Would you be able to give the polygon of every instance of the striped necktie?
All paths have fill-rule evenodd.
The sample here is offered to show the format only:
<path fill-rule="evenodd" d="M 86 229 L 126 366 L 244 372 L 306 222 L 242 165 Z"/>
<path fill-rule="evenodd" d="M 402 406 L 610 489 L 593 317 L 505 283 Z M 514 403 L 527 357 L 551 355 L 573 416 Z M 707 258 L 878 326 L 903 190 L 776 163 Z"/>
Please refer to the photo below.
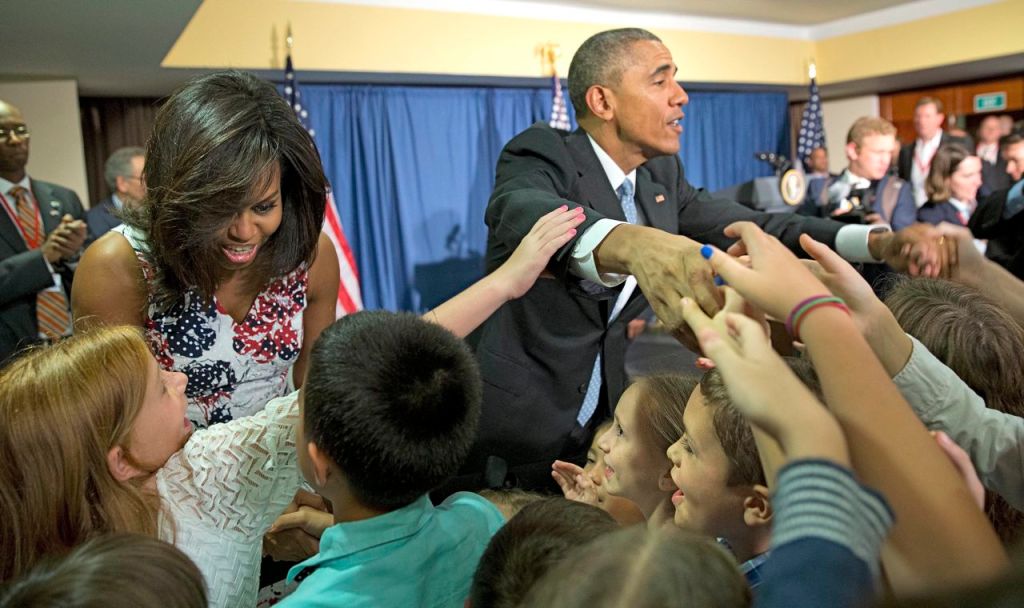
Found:
<path fill-rule="evenodd" d="M 577 420 L 581 427 L 585 427 L 596 410 L 600 396 L 602 380 L 602 355 L 599 349 L 592 371 L 582 405 L 578 413 Z M 630 180 L 626 178 L 617 190 L 621 207 L 628 222 L 634 225 L 637 221 L 637 210 L 634 195 L 634 186 Z M 613 313 L 610 318 L 609 323 L 614 321 L 618 314 Z"/>
<path fill-rule="evenodd" d="M 71 319 L 67 297 L 62 289 L 41 291 L 37 293 L 36 312 L 38 332 L 52 342 L 70 333 Z M 42 247 L 44 230 L 40 213 L 28 190 L 20 186 L 14 186 L 9 193 L 15 201 L 17 219 L 20 231 L 29 249 L 35 250 Z"/>

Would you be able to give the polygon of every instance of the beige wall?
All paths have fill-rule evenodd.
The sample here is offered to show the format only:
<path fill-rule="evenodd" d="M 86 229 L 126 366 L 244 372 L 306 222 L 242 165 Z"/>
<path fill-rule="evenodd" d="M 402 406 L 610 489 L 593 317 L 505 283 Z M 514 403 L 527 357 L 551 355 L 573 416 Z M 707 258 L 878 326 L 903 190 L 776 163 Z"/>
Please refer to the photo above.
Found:
<path fill-rule="evenodd" d="M 84 205 L 88 206 L 88 193 L 78 101 L 77 83 L 73 80 L 0 82 L 0 98 L 19 107 L 31 131 L 30 154 L 27 170 L 31 177 L 60 184 L 73 190 L 79 195 Z"/>
<path fill-rule="evenodd" d="M 879 97 L 874 95 L 834 100 L 822 102 L 823 122 L 826 134 L 826 141 L 829 153 L 829 171 L 836 173 L 842 171 L 846 166 L 845 145 L 847 132 L 854 121 L 863 116 L 879 116 Z"/>
<path fill-rule="evenodd" d="M 790 28 L 787 35 L 769 25 L 741 28 L 745 33 L 706 32 L 689 22 L 653 21 L 642 13 L 622 13 L 616 21 L 593 20 L 587 23 L 552 20 L 543 14 L 518 17 L 296 0 L 205 0 L 163 61 L 163 67 L 282 69 L 285 30 L 289 22 L 295 35 L 294 61 L 299 70 L 480 75 L 531 77 L 546 76 L 538 48 L 547 42 L 560 45 L 559 73 L 564 75 L 575 49 L 591 34 L 614 27 L 645 26 L 663 38 L 678 63 L 681 81 L 806 84 L 806 65 L 813 60 L 817 62 L 820 85 L 1024 52 L 1020 24 L 1024 22 L 1024 0 L 1007 0 L 848 35 L 827 26 L 820 32 Z"/>

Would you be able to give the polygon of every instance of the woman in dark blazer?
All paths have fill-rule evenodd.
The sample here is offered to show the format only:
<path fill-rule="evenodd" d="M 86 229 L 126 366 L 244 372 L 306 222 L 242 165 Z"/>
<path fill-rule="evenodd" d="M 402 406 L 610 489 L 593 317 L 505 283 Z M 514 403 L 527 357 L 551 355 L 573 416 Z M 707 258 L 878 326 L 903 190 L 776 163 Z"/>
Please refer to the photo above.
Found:
<path fill-rule="evenodd" d="M 918 221 L 934 224 L 945 222 L 966 226 L 971 213 L 976 205 L 976 196 L 982 182 L 982 161 L 959 144 L 948 144 L 940 147 L 934 156 L 925 186 L 929 199 L 918 211 Z"/>

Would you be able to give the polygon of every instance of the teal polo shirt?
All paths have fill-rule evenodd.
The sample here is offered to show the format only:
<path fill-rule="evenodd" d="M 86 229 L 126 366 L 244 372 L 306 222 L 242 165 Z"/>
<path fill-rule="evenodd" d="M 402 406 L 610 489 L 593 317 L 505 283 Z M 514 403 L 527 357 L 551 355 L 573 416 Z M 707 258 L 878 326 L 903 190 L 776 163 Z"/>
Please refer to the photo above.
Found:
<path fill-rule="evenodd" d="M 336 524 L 325 531 L 320 542 L 320 553 L 292 568 L 286 579 L 300 582 L 298 589 L 277 605 L 289 608 L 303 606 L 316 607 L 339 606 L 350 607 L 391 606 L 461 607 L 468 593 L 479 559 L 491 538 L 504 523 L 504 517 L 492 503 L 475 494 L 460 491 L 435 508 L 426 495 L 403 508 L 366 520 Z"/>

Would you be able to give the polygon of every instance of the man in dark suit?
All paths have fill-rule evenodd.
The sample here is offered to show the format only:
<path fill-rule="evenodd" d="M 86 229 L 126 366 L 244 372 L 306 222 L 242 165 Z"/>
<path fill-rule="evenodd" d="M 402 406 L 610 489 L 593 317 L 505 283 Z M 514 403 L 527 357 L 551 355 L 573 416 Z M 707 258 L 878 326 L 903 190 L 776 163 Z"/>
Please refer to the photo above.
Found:
<path fill-rule="evenodd" d="M 535 487 L 551 482 L 550 464 L 556 458 L 579 459 L 594 427 L 611 413 L 626 384 L 624 365 L 626 326 L 650 302 L 661 321 L 674 330 L 684 327 L 679 306 L 681 296 L 693 297 L 705 310 L 716 311 L 721 300 L 709 266 L 699 253 L 702 242 L 729 247 L 723 228 L 738 220 L 754 221 L 797 251 L 799 235 L 806 232 L 856 260 L 885 259 L 906 268 L 906 261 L 895 257 L 903 244 L 914 244 L 932 266 L 941 262 L 935 234 L 920 225 L 897 234 L 885 227 L 846 226 L 824 219 L 759 213 L 729 201 L 716 200 L 687 182 L 677 154 L 686 94 L 674 79 L 675 67 L 670 51 L 648 31 L 631 29 L 599 33 L 586 41 L 575 54 L 569 73 L 569 91 L 581 128 L 569 134 L 538 123 L 508 142 L 498 162 L 495 187 L 485 215 L 489 227 L 487 265 L 492 270 L 505 260 L 540 216 L 565 204 L 585 206 L 586 218 L 574 240 L 554 255 L 546 273 L 524 297 L 504 304 L 481 328 L 476 347 L 484 382 L 484 403 L 478 438 L 464 470 L 467 480 L 483 471 L 486 484 L 501 483 L 506 466 L 522 486 Z"/>
<path fill-rule="evenodd" d="M 114 152 L 107 160 L 105 166 L 105 180 L 112 194 L 89 210 L 86 215 L 88 226 L 88 243 L 92 242 L 113 228 L 119 226 L 123 221 L 115 214 L 125 207 L 132 208 L 140 204 L 145 195 L 145 184 L 143 178 L 145 151 L 140 147 L 122 147 Z"/>
<path fill-rule="evenodd" d="M 87 230 L 79 197 L 68 188 L 29 178 L 25 169 L 28 160 L 30 132 L 19 109 L 0 100 L 0 205 L 4 208 L 0 215 L 0 366 L 9 360 L 20 348 L 39 341 L 54 340 L 70 333 L 70 310 L 68 306 L 74 264 L 86 237 Z"/>
<path fill-rule="evenodd" d="M 977 208 L 970 218 L 968 226 L 976 238 L 988 239 L 985 256 L 1002 265 L 1019 278 L 1024 279 L 1024 134 L 1011 134 L 1000 139 L 1001 155 L 1006 164 L 1009 177 L 1013 185 L 992 194 L 979 200 Z"/>
<path fill-rule="evenodd" d="M 900 151 L 898 166 L 899 177 L 912 185 L 916 204 L 918 208 L 928 200 L 924 185 L 930 169 L 932 158 L 940 146 L 950 143 L 957 143 L 973 151 L 973 142 L 968 138 L 953 137 L 942 130 L 945 120 L 944 107 L 941 99 L 930 97 L 922 97 L 916 104 L 913 122 L 916 135 L 915 141 L 902 147 Z"/>
<path fill-rule="evenodd" d="M 1000 152 L 1002 146 L 1000 145 L 1001 127 L 999 116 L 990 115 L 983 119 L 978 129 L 978 143 L 975 150 L 976 154 L 982 161 L 982 186 L 978 194 L 979 198 L 986 196 L 996 191 L 1008 188 L 1011 184 L 1010 176 L 1007 172 L 1007 164 Z"/>

